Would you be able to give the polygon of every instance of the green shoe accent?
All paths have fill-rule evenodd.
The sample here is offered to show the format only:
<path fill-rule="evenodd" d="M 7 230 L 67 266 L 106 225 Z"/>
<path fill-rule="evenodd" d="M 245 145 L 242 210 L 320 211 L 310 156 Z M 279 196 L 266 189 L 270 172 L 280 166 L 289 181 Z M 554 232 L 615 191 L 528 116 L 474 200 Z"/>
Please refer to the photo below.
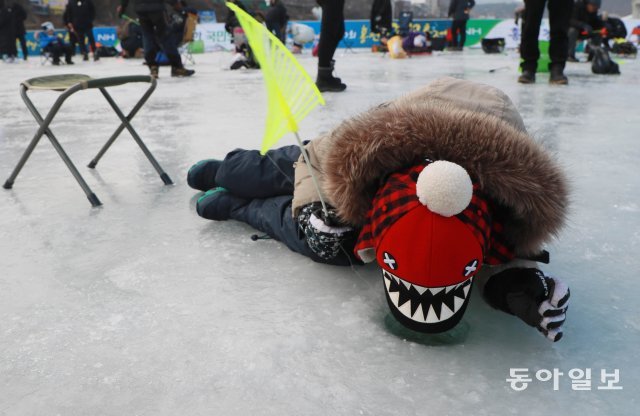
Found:
<path fill-rule="evenodd" d="M 190 167 L 189 171 L 190 171 L 196 167 L 201 165 L 209 161 L 208 159 L 204 159 L 199 161 Z"/>
<path fill-rule="evenodd" d="M 229 191 L 225 188 L 221 187 L 217 187 L 212 189 L 211 189 L 206 192 L 198 199 L 197 203 L 199 203 L 207 197 L 216 193 L 221 192 L 227 192 Z"/>

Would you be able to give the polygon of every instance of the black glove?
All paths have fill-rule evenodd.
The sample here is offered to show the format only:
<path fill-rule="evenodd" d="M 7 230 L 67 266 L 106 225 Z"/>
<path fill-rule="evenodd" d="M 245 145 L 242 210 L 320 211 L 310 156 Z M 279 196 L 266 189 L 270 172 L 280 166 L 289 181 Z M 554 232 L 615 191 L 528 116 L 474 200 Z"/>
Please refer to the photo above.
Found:
<path fill-rule="evenodd" d="M 484 297 L 491 306 L 518 317 L 529 325 L 535 327 L 546 337 L 554 342 L 560 340 L 563 334 L 561 328 L 566 318 L 566 314 L 570 292 L 569 287 L 558 278 L 544 276 L 542 271 L 532 268 L 514 268 L 505 270 L 490 277 L 484 288 Z"/>

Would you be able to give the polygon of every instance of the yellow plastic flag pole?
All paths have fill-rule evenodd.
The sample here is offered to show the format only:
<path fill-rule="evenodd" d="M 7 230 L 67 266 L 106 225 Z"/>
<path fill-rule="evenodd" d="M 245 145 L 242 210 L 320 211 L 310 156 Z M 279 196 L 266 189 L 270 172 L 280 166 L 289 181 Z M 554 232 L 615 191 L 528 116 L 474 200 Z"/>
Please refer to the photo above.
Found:
<path fill-rule="evenodd" d="M 302 154 L 319 197 L 324 214 L 328 216 L 328 211 L 318 182 L 314 174 L 308 153 L 299 137 L 297 122 L 303 119 L 318 104 L 324 105 L 324 100 L 316 85 L 292 54 L 267 28 L 233 3 L 225 3 L 235 14 L 243 29 L 252 52 L 258 62 L 263 73 L 267 91 L 268 109 L 265 132 L 260 153 L 264 155 L 282 136 L 288 132 L 294 133 Z"/>

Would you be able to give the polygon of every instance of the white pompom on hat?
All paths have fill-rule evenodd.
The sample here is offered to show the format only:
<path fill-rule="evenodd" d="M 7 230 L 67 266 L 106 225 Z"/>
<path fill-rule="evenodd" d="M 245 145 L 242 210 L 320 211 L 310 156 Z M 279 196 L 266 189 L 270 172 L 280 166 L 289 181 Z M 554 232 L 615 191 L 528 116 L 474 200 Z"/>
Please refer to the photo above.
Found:
<path fill-rule="evenodd" d="M 452 162 L 440 160 L 429 164 L 422 171 L 419 175 L 416 185 L 416 193 L 420 202 L 424 205 L 431 211 L 445 217 L 450 217 L 458 214 L 464 210 L 469 204 L 471 200 L 473 192 L 473 187 L 471 179 L 466 170 L 461 166 Z"/>

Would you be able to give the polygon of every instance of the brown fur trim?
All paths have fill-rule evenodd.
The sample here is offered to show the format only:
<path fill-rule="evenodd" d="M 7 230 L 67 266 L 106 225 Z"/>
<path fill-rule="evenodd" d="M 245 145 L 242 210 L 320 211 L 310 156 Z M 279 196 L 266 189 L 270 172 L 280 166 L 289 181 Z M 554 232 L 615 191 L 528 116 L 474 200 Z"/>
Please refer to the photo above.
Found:
<path fill-rule="evenodd" d="M 335 204 L 339 215 L 350 224 L 363 225 L 376 190 L 385 176 L 399 169 L 413 165 L 425 159 L 453 161 L 464 167 L 472 178 L 493 201 L 506 209 L 507 218 L 504 224 L 507 237 L 520 255 L 536 253 L 543 243 L 559 232 L 565 220 L 568 197 L 567 181 L 561 169 L 545 150 L 525 133 L 517 130 L 494 116 L 467 111 L 449 105 L 421 103 L 414 105 L 390 105 L 373 109 L 340 125 L 331 135 L 332 147 L 322 165 L 325 176 L 325 192 Z"/>

